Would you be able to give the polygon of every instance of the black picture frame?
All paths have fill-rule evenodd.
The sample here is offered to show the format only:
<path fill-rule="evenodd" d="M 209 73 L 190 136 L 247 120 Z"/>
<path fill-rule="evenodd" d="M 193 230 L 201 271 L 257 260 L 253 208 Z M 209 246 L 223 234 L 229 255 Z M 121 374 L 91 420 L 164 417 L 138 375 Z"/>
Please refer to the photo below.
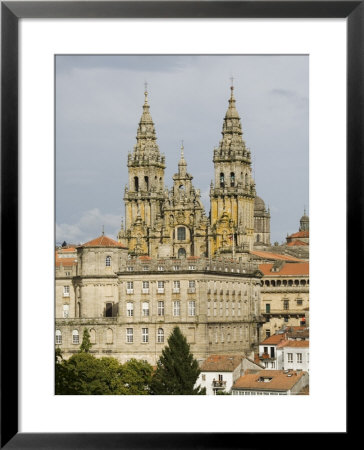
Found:
<path fill-rule="evenodd" d="M 364 141 L 363 137 L 364 101 L 364 1 L 249 1 L 41 1 L 1 1 L 1 234 L 1 436 L 1 448 L 12 449 L 66 449 L 165 448 L 256 448 L 261 445 L 254 433 L 49 433 L 18 433 L 18 339 L 18 325 L 14 319 L 18 314 L 18 273 L 14 262 L 19 249 L 18 234 L 18 107 L 18 23 L 21 18 L 242 18 L 347 18 L 347 212 L 347 310 L 349 314 L 348 299 L 353 295 L 362 265 L 356 263 L 355 255 L 363 255 L 363 185 L 362 178 Z M 349 428 L 346 433 L 339 433 L 335 440 L 348 436 Z M 296 441 L 296 447 L 304 444 Z M 12 264 L 9 268 L 9 256 Z M 11 341 L 7 338 L 11 332 Z"/>

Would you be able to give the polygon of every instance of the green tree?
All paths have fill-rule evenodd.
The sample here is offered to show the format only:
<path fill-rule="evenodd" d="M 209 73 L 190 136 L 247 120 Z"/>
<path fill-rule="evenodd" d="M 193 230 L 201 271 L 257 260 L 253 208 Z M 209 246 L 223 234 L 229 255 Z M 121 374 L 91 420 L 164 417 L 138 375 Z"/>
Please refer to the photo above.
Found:
<path fill-rule="evenodd" d="M 60 356 L 58 351 L 56 351 L 56 394 L 61 395 L 142 395 L 149 394 L 152 370 L 152 367 L 147 363 L 141 361 L 133 360 L 123 365 L 119 363 L 117 359 L 110 357 L 97 358 L 90 354 L 84 351 L 75 354 L 67 360 L 63 360 Z"/>
<path fill-rule="evenodd" d="M 84 328 L 82 342 L 80 348 L 80 352 L 83 352 L 88 353 L 90 350 L 92 346 L 90 339 L 90 334 L 87 328 Z"/>
<path fill-rule="evenodd" d="M 190 347 L 185 337 L 181 332 L 179 327 L 175 327 L 168 339 L 168 345 L 162 350 L 162 354 L 157 364 L 157 369 L 152 379 L 151 388 L 151 393 L 155 395 L 204 395 L 206 392 L 205 388 L 201 389 L 200 386 L 195 388 L 195 384 L 200 372 L 197 360 L 195 359 L 190 351 Z"/>
<path fill-rule="evenodd" d="M 145 395 L 149 394 L 152 377 L 152 369 L 151 365 L 143 361 L 132 359 L 123 365 L 121 369 L 121 376 L 124 384 L 125 390 L 126 395 Z"/>

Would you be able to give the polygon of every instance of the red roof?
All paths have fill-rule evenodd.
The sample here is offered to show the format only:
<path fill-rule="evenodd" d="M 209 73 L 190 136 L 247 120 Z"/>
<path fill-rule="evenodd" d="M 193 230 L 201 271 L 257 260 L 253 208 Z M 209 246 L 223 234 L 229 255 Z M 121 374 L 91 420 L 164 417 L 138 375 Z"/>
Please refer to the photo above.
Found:
<path fill-rule="evenodd" d="M 309 346 L 309 340 L 285 340 L 281 342 L 280 342 L 277 347 L 280 348 L 284 347 L 301 348 L 308 348 Z"/>
<path fill-rule="evenodd" d="M 277 272 L 272 272 L 273 264 L 269 263 L 265 264 L 259 264 L 259 268 L 265 276 L 291 276 L 304 275 L 309 276 L 309 262 L 304 262 L 290 263 L 288 262 L 282 266 Z"/>
<path fill-rule="evenodd" d="M 81 247 L 112 247 L 127 248 L 122 244 L 104 235 L 102 235 L 97 238 L 90 241 L 80 246 Z"/>
<path fill-rule="evenodd" d="M 288 246 L 307 246 L 310 245 L 306 242 L 304 242 L 299 240 L 295 240 L 293 241 L 292 241 L 286 244 Z"/>
<path fill-rule="evenodd" d="M 291 371 L 287 372 L 279 370 L 263 370 L 253 374 L 247 372 L 237 380 L 233 386 L 233 388 L 260 390 L 289 390 L 295 385 L 306 372 Z M 264 382 L 265 379 L 270 381 Z"/>
<path fill-rule="evenodd" d="M 202 364 L 200 370 L 203 372 L 214 371 L 212 372 L 219 371 L 226 371 L 228 372 L 233 371 L 241 364 L 243 357 L 240 355 L 210 355 Z"/>
<path fill-rule="evenodd" d="M 301 259 L 291 256 L 279 254 L 272 253 L 264 251 L 250 251 L 251 254 L 257 256 L 261 258 L 275 260 L 294 261 L 298 261 L 296 262 L 302 261 Z"/>
<path fill-rule="evenodd" d="M 280 343 L 281 341 L 285 339 L 285 334 L 276 334 L 266 338 L 265 340 L 260 343 L 260 345 L 268 344 L 272 345 L 276 345 Z"/>
<path fill-rule="evenodd" d="M 309 238 L 309 231 L 301 231 L 297 232 L 289 236 L 289 238 Z"/>

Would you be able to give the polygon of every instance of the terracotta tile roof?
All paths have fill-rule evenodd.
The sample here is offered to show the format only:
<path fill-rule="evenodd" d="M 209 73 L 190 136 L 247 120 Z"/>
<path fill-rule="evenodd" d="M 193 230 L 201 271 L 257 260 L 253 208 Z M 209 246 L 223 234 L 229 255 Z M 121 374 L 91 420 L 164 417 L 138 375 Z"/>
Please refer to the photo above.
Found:
<path fill-rule="evenodd" d="M 288 373 L 284 373 L 284 371 L 278 370 L 263 370 L 254 374 L 246 373 L 237 380 L 233 385 L 233 389 L 265 390 L 290 390 L 302 377 L 306 372 L 289 371 Z M 260 381 L 262 377 L 267 378 L 272 378 L 269 382 Z"/>
<path fill-rule="evenodd" d="M 187 260 L 196 260 L 201 259 L 197 256 L 191 256 L 187 257 Z"/>
<path fill-rule="evenodd" d="M 58 253 L 63 253 L 76 252 L 76 247 L 72 246 L 73 247 L 64 247 L 57 249 Z"/>
<path fill-rule="evenodd" d="M 57 258 L 55 263 L 56 267 L 63 266 L 72 267 L 70 266 L 77 265 L 77 260 L 73 259 L 74 258 L 69 258 L 59 259 Z"/>
<path fill-rule="evenodd" d="M 222 371 L 229 372 L 235 370 L 241 362 L 244 356 L 241 355 L 210 355 L 202 364 L 200 368 L 201 372 L 209 372 Z"/>
<path fill-rule="evenodd" d="M 307 340 L 284 340 L 277 345 L 277 348 L 289 347 L 296 348 L 309 348 L 309 341 Z"/>
<path fill-rule="evenodd" d="M 264 259 L 276 260 L 291 261 L 295 261 L 299 262 L 303 260 L 300 259 L 292 256 L 279 254 L 263 251 L 250 251 L 251 254 Z"/>
<path fill-rule="evenodd" d="M 85 243 L 79 247 L 112 247 L 127 248 L 122 244 L 104 235 L 102 235 L 97 238 Z"/>
<path fill-rule="evenodd" d="M 297 237 L 302 238 L 309 238 L 309 231 L 301 231 L 294 233 L 287 237 L 289 238 L 293 238 Z"/>
<path fill-rule="evenodd" d="M 144 255 L 143 256 L 139 256 L 139 257 L 138 259 L 142 261 L 148 261 L 152 260 L 152 258 L 148 256 Z"/>
<path fill-rule="evenodd" d="M 310 245 L 306 242 L 304 242 L 299 240 L 295 240 L 293 241 L 292 241 L 286 244 L 288 246 L 307 246 Z"/>
<path fill-rule="evenodd" d="M 263 341 L 259 344 L 262 345 L 266 345 L 264 344 L 272 345 L 276 345 L 285 339 L 285 334 L 275 334 L 273 335 L 268 337 Z"/>
<path fill-rule="evenodd" d="M 266 276 L 279 276 L 302 275 L 309 275 L 309 262 L 305 262 L 289 263 L 288 262 L 280 268 L 278 272 L 272 272 L 273 264 L 269 263 L 265 264 L 259 264 L 259 270 Z"/>

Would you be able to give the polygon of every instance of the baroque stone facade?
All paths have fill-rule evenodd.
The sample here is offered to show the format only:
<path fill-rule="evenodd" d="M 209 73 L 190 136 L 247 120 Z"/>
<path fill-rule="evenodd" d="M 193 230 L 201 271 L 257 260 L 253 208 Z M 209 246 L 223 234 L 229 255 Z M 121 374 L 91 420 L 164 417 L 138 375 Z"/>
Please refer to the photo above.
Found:
<path fill-rule="evenodd" d="M 103 235 L 76 248 L 58 249 L 56 257 L 56 345 L 61 347 L 66 358 L 78 351 L 84 328 L 88 328 L 93 346 L 91 351 L 97 356 L 109 354 L 124 362 L 134 357 L 155 364 L 174 326 L 178 325 L 186 336 L 197 359 L 202 361 L 211 354 L 250 353 L 258 348 L 263 318 L 261 312 L 261 299 L 262 273 L 252 255 L 254 242 L 270 245 L 270 213 L 265 208 L 264 201 L 257 196 L 251 169 L 251 154 L 242 137 L 243 133 L 232 87 L 224 120 L 220 144 L 213 152 L 215 179 L 210 188 L 210 213 L 206 216 L 199 190 L 192 184 L 193 176 L 188 172 L 183 147 L 171 190 L 164 185 L 165 156 L 160 153 L 146 92 L 134 150 L 127 156 L 128 182 L 124 193 L 125 219 L 116 241 Z"/>

